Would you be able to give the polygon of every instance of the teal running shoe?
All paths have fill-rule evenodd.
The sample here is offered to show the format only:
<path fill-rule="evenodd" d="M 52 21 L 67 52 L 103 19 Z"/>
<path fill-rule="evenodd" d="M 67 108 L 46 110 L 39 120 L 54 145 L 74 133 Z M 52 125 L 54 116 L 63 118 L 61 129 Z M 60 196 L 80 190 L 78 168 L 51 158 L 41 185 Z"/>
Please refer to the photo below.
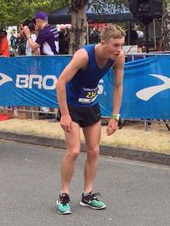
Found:
<path fill-rule="evenodd" d="M 96 197 L 101 194 L 99 193 L 94 193 L 90 192 L 89 194 L 85 195 L 83 192 L 82 197 L 82 198 L 80 202 L 80 204 L 81 206 L 90 207 L 90 208 L 98 210 L 105 209 L 106 207 L 105 203 L 101 201 Z"/>
<path fill-rule="evenodd" d="M 62 193 L 61 195 L 60 193 L 58 200 L 56 202 L 56 208 L 58 213 L 61 214 L 65 215 L 66 214 L 70 214 L 72 213 L 71 208 L 69 204 L 70 200 L 69 195 L 66 193 Z"/>

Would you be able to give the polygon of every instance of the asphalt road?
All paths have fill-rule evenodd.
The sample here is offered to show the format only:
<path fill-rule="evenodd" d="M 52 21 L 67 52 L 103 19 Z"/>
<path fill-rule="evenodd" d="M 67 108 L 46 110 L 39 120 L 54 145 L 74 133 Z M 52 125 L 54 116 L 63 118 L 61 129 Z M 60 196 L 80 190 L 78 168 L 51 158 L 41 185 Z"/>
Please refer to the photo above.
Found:
<path fill-rule="evenodd" d="M 64 150 L 6 141 L 0 139 L 0 226 L 64 226 L 104 226 L 170 226 L 170 167 L 168 166 L 141 162 L 127 160 L 117 159 L 107 156 L 99 156 L 99 167 L 95 185 L 95 191 L 101 191 L 101 199 L 105 201 L 107 205 L 106 210 L 93 210 L 89 208 L 80 206 L 79 203 L 83 186 L 82 182 L 85 153 L 81 153 L 77 160 L 75 172 L 70 189 L 73 213 L 64 217 L 56 213 L 55 206 L 55 201 L 60 189 L 60 170 L 60 161 L 64 153 Z"/>

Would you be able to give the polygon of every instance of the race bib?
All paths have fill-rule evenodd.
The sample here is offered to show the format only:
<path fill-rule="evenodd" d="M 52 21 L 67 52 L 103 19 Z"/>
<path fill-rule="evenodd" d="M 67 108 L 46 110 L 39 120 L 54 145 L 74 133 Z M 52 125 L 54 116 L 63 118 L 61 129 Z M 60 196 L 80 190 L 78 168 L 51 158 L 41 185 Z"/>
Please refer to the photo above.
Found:
<path fill-rule="evenodd" d="M 80 93 L 78 101 L 85 104 L 87 103 L 91 103 L 94 102 L 97 97 L 97 93 L 98 89 L 97 87 L 95 88 L 82 88 Z"/>

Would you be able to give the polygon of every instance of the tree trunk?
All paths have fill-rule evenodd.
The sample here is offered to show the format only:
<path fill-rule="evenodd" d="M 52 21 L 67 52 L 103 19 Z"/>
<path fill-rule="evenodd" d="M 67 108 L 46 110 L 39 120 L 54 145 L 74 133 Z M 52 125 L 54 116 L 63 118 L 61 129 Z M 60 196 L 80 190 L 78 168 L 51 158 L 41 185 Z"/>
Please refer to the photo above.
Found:
<path fill-rule="evenodd" d="M 165 12 L 163 16 L 163 20 L 162 18 L 163 24 L 162 28 L 163 30 L 162 34 L 162 38 L 163 44 L 162 42 L 164 49 L 164 50 L 169 51 L 170 51 L 170 24 L 169 26 L 170 22 L 170 3 L 167 3 L 166 5 Z"/>
<path fill-rule="evenodd" d="M 84 6 L 84 7 L 76 11 L 75 10 L 71 10 L 71 21 L 72 29 L 70 38 L 70 42 L 69 53 L 72 54 L 78 49 L 81 48 L 85 43 L 86 45 L 87 35 L 87 27 L 88 25 L 86 15 L 86 6 Z"/>

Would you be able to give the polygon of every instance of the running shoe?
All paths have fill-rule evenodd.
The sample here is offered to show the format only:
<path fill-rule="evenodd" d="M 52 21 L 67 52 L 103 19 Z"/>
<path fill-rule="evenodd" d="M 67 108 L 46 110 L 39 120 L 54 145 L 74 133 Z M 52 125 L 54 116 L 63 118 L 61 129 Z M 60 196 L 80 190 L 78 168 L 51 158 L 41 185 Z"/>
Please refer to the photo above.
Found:
<path fill-rule="evenodd" d="M 85 195 L 83 192 L 82 197 L 82 198 L 80 202 L 80 205 L 83 206 L 90 207 L 90 208 L 98 210 L 106 208 L 106 207 L 105 203 L 104 203 L 97 198 L 98 195 L 99 197 L 100 193 L 94 193 L 90 192 L 89 194 Z"/>
<path fill-rule="evenodd" d="M 56 208 L 59 214 L 64 214 L 62 215 L 66 214 L 70 214 L 72 213 L 71 208 L 69 204 L 70 200 L 69 195 L 66 193 L 62 193 L 61 195 L 60 193 L 58 200 L 56 202 Z"/>

